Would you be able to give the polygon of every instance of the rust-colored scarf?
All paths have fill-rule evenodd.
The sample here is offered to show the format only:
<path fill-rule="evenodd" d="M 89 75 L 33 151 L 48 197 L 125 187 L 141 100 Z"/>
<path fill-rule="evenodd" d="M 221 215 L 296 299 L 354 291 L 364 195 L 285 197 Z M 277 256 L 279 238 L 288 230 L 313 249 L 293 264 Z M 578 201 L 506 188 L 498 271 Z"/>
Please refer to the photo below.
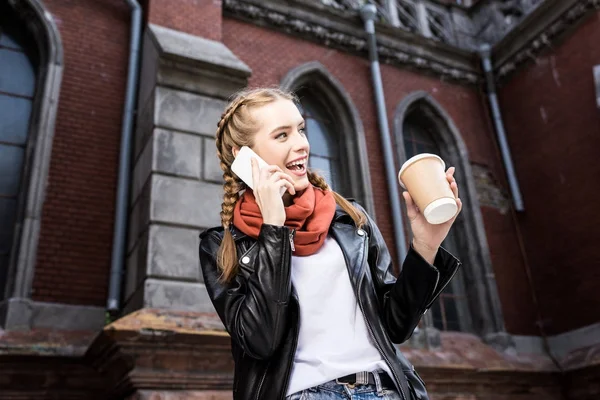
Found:
<path fill-rule="evenodd" d="M 324 191 L 309 184 L 302 194 L 293 197 L 293 204 L 285 208 L 286 216 L 285 226 L 297 229 L 294 242 L 295 247 L 294 256 L 307 256 L 316 253 L 323 245 L 336 209 L 336 204 L 332 191 Z M 233 220 L 234 226 L 244 233 L 254 238 L 258 237 L 263 220 L 262 215 L 254 197 L 252 190 L 247 189 L 235 205 Z"/>

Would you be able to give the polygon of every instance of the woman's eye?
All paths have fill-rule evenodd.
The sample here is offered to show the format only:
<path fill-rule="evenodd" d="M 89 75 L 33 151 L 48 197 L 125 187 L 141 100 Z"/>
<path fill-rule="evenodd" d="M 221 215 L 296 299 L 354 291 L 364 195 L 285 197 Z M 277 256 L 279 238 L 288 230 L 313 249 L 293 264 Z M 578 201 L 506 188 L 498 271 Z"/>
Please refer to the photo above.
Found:
<path fill-rule="evenodd" d="M 276 139 L 279 139 L 287 136 L 287 133 L 285 132 L 283 132 L 279 134 L 276 137 Z"/>
<path fill-rule="evenodd" d="M 304 135 L 305 137 L 306 135 L 306 130 L 303 126 L 303 128 L 301 128 L 298 130 L 300 134 Z"/>

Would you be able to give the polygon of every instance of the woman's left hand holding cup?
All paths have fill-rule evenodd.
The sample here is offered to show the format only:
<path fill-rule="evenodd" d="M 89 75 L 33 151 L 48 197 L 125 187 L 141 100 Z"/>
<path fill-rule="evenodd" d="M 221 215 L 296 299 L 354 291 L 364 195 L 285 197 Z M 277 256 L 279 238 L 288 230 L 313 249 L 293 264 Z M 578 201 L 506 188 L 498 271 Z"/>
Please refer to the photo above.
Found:
<path fill-rule="evenodd" d="M 403 196 L 406 202 L 407 213 L 410 223 L 413 236 L 412 244 L 414 249 L 431 264 L 433 264 L 435 257 L 440 246 L 447 235 L 462 208 L 462 202 L 458 196 L 458 186 L 454 178 L 455 168 L 451 166 L 446 172 L 446 177 L 456 200 L 458 208 L 456 215 L 447 222 L 440 224 L 430 224 L 416 205 L 408 191 L 403 191 Z"/>

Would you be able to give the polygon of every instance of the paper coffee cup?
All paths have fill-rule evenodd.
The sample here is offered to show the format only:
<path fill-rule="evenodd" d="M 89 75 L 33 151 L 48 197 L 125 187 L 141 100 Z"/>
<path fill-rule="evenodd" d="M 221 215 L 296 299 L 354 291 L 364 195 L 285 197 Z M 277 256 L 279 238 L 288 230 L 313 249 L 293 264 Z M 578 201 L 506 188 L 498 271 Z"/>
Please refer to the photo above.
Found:
<path fill-rule="evenodd" d="M 407 190 L 426 219 L 431 224 L 440 224 L 446 222 L 454 217 L 458 211 L 458 207 L 454 195 L 446 178 L 445 165 L 444 161 L 438 156 L 434 154 L 424 153 L 415 156 L 406 161 L 402 166 L 399 172 L 398 177 L 400 185 Z"/>

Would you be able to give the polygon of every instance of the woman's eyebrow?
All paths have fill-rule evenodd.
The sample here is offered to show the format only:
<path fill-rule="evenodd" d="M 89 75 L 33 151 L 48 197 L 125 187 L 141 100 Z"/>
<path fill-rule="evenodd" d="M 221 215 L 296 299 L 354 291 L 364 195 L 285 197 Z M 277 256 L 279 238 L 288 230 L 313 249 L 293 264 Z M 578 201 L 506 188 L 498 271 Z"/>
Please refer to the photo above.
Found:
<path fill-rule="evenodd" d="M 283 125 L 285 126 L 280 126 L 274 129 L 270 132 L 270 134 L 275 133 L 277 131 L 289 129 L 291 129 L 291 126 L 289 125 Z"/>
<path fill-rule="evenodd" d="M 271 134 L 276 133 L 274 132 L 290 129 L 293 127 L 290 125 L 282 125 L 284 126 L 280 126 L 272 130 L 270 133 Z M 297 126 L 300 126 L 305 124 L 305 123 L 304 119 L 297 124 Z"/>

